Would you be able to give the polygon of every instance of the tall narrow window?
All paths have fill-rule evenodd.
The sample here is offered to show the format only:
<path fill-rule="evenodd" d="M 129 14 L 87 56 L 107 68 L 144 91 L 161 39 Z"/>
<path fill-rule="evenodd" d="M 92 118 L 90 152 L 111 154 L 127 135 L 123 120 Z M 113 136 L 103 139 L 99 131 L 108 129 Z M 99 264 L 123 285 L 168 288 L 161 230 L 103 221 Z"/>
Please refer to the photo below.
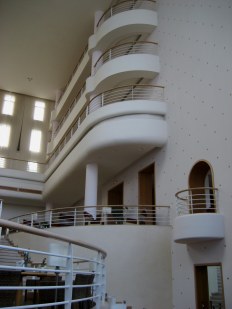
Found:
<path fill-rule="evenodd" d="M 34 120 L 43 121 L 44 119 L 45 103 L 40 101 L 36 101 L 35 103 L 34 114 L 33 118 Z"/>
<path fill-rule="evenodd" d="M 0 168 L 5 168 L 5 158 L 0 157 Z"/>
<path fill-rule="evenodd" d="M 7 147 L 9 146 L 10 134 L 11 129 L 10 125 L 2 124 L 0 126 L 0 147 Z"/>
<path fill-rule="evenodd" d="M 3 106 L 2 110 L 2 114 L 9 115 L 13 115 L 14 106 L 15 98 L 14 96 L 10 95 L 5 95 L 4 98 Z"/>
<path fill-rule="evenodd" d="M 41 138 L 42 134 L 40 130 L 34 130 L 36 129 L 32 130 L 31 134 L 29 150 L 33 152 L 40 152 L 41 144 Z"/>

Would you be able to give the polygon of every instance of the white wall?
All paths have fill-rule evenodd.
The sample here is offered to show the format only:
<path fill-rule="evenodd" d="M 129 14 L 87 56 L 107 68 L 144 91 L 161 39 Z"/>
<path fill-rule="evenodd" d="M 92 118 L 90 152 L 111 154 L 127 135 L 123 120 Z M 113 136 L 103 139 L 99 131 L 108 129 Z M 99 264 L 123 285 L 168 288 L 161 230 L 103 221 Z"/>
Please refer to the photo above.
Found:
<path fill-rule="evenodd" d="M 208 161 L 212 164 L 215 185 L 219 190 L 219 212 L 225 215 L 226 238 L 222 241 L 204 243 L 188 246 L 173 243 L 173 264 L 173 308 L 180 309 L 195 309 L 195 297 L 194 264 L 201 263 L 222 263 L 226 308 L 232 308 L 232 297 L 231 293 L 232 279 L 232 270 L 231 266 L 232 254 L 232 229 L 231 225 L 232 211 L 232 196 L 231 192 L 232 174 L 232 142 L 231 137 L 232 123 L 231 119 L 232 111 L 232 93 L 231 89 L 232 71 L 231 61 L 232 39 L 232 0 L 215 1 L 209 0 L 204 1 L 186 0 L 162 0 L 157 4 L 158 22 L 158 27 L 150 37 L 158 41 L 160 62 L 161 67 L 159 76 L 155 80 L 156 84 L 165 86 L 165 100 L 168 104 L 168 111 L 167 118 L 169 134 L 167 145 L 160 150 L 156 150 L 113 179 L 103 187 L 103 201 L 106 201 L 107 191 L 118 183 L 124 182 L 124 203 L 136 203 L 138 199 L 138 171 L 151 163 L 155 161 L 156 171 L 156 203 L 163 205 L 168 204 L 172 206 L 172 212 L 175 216 L 175 193 L 180 190 L 188 188 L 188 175 L 195 162 L 203 159 Z"/>
<path fill-rule="evenodd" d="M 157 168 L 157 181 L 160 187 L 157 191 L 158 199 L 166 200 L 166 196 L 174 204 L 174 193 L 188 187 L 188 175 L 195 162 L 202 159 L 208 160 L 213 166 L 215 185 L 219 190 L 219 202 L 220 212 L 226 215 L 226 236 L 225 241 L 203 243 L 189 246 L 173 244 L 173 307 L 178 309 L 187 308 L 195 309 L 194 264 L 222 262 L 226 308 L 232 308 L 231 286 L 232 274 L 231 264 L 232 256 L 232 229 L 229 220 L 232 216 L 231 204 L 232 198 L 230 186 L 232 179 L 232 151 L 231 134 L 232 124 L 231 120 L 232 108 L 231 102 L 232 96 L 230 81 L 232 80 L 231 52 L 232 48 L 232 38 L 231 34 L 232 26 L 232 1 L 213 1 L 174 0 L 170 1 L 161 1 L 158 5 L 158 14 L 159 24 L 155 34 L 158 42 L 161 68 L 157 83 L 165 86 L 165 94 L 168 105 L 168 112 L 167 119 L 169 127 L 169 140 L 166 147 L 156 156 Z"/>
<path fill-rule="evenodd" d="M 123 226 L 93 226 L 58 228 L 52 228 L 51 231 L 73 239 L 94 244 L 104 249 L 108 254 L 106 259 L 107 277 L 107 289 L 108 295 L 115 296 L 118 301 L 126 300 L 128 305 L 131 305 L 135 309 L 143 309 L 141 308 L 152 309 L 156 308 L 163 309 L 171 309 L 171 231 L 170 227 L 146 226 Z M 43 249 L 48 247 L 49 239 L 43 239 L 39 237 L 35 240 L 35 236 L 29 238 L 20 233 L 18 233 L 11 236 L 15 244 L 26 247 L 31 249 L 35 248 L 35 243 L 37 249 Z M 81 256 L 81 251 L 78 251 L 78 255 Z"/>

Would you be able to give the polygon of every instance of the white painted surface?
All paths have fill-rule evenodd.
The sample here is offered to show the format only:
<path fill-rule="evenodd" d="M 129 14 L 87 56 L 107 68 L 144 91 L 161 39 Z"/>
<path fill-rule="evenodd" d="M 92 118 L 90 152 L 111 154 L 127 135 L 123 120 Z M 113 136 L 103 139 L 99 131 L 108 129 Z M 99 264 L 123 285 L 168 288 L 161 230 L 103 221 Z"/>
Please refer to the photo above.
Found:
<path fill-rule="evenodd" d="M 92 93 L 93 91 L 100 92 L 107 90 L 115 85 L 120 82 L 140 77 L 152 79 L 160 72 L 159 58 L 157 55 L 145 54 L 133 54 L 121 56 L 113 59 L 105 63 L 99 68 L 94 76 L 90 76 L 86 81 L 86 93 Z"/>
<path fill-rule="evenodd" d="M 88 163 L 86 166 L 85 188 L 85 201 L 84 205 L 87 206 L 96 206 L 97 204 L 98 181 L 98 165 L 95 163 Z M 92 218 L 96 219 L 96 207 L 91 207 L 90 209 L 89 207 L 84 210 L 89 213 L 94 217 Z"/>
<path fill-rule="evenodd" d="M 171 308 L 171 249 L 170 245 L 171 239 L 171 227 L 145 226 L 96 226 L 57 228 L 50 229 L 53 232 L 67 236 L 71 239 L 80 240 L 91 243 L 101 247 L 106 250 L 108 255 L 106 260 L 107 278 L 107 294 L 113 296 L 119 301 L 126 300 L 128 305 L 131 305 L 133 309 L 142 309 L 140 308 L 152 309 L 156 308 L 163 309 Z M 50 240 L 37 237 L 35 242 L 34 235 L 29 239 L 20 233 L 12 235 L 14 242 L 20 246 L 23 245 L 31 249 L 35 247 L 41 249 L 48 248 Z M 84 251 L 87 255 L 89 250 L 78 250 L 77 255 L 81 256 Z"/>
<path fill-rule="evenodd" d="M 119 39 L 127 37 L 136 33 L 149 33 L 154 30 L 157 25 L 157 13 L 153 11 L 140 9 L 128 11 L 120 13 L 113 16 L 109 19 L 104 22 L 98 29 L 94 35 L 89 38 L 89 50 L 91 51 L 97 47 L 103 50 Z"/>
<path fill-rule="evenodd" d="M 179 216 L 174 219 L 173 239 L 177 243 L 181 243 L 186 244 L 195 242 L 195 243 L 203 241 L 212 240 L 218 240 L 223 239 L 225 234 L 224 229 L 224 215 L 218 214 L 209 214 L 205 213 L 203 214 L 195 214 Z"/>

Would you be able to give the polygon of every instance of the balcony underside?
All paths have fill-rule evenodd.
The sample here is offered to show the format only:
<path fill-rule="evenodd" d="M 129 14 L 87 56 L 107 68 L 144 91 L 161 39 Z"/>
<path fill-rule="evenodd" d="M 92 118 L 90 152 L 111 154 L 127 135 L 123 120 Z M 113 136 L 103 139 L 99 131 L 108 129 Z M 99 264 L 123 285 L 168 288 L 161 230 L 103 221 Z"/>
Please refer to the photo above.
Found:
<path fill-rule="evenodd" d="M 99 183 L 103 183 L 108 179 L 118 173 L 156 147 L 161 147 L 166 143 L 167 137 L 167 129 L 166 122 L 161 115 L 151 115 L 144 113 L 120 115 L 116 116 L 117 112 L 109 118 L 102 119 L 96 124 L 97 110 L 94 115 L 95 121 L 88 119 L 92 124 L 86 132 L 78 144 L 71 147 L 68 156 L 67 153 L 68 144 L 65 152 L 61 153 L 59 163 L 57 166 L 58 158 L 56 160 L 48 170 L 46 174 L 47 180 L 45 185 L 44 196 L 47 199 L 62 205 L 71 205 L 83 197 L 85 173 L 85 167 L 88 162 L 95 162 L 100 166 Z M 112 112 L 112 106 L 107 110 Z M 102 111 L 98 114 L 102 116 Z M 87 119 L 85 125 L 88 126 Z M 81 132 L 76 132 L 78 136 Z M 118 111 L 121 109 L 117 107 Z"/>
<path fill-rule="evenodd" d="M 137 54 L 121 56 L 111 60 L 103 64 L 98 70 L 95 75 L 88 78 L 86 82 L 86 92 L 91 93 L 94 91 L 101 92 L 113 87 L 117 83 L 139 77 L 144 78 L 153 79 L 160 71 L 159 57 L 155 55 L 147 54 Z"/>
<path fill-rule="evenodd" d="M 183 215 L 175 218 L 174 223 L 174 242 L 179 243 L 186 244 L 212 240 L 219 240 L 224 238 L 224 216 L 220 214 L 214 213 L 208 214 L 210 213 L 199 213 L 197 214 Z"/>

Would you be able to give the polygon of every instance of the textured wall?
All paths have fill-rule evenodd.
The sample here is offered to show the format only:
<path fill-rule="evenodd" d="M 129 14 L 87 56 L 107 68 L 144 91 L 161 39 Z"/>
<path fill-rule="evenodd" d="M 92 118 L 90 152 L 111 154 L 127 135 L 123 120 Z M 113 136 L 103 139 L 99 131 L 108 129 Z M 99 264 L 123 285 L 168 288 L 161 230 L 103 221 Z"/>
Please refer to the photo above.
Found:
<path fill-rule="evenodd" d="M 232 231 L 229 219 L 232 215 L 232 197 L 230 185 L 232 181 L 232 137 L 231 133 L 232 125 L 231 117 L 232 111 L 232 90 L 231 86 L 232 74 L 232 64 L 231 60 L 232 52 L 232 0 L 226 0 L 217 1 L 213 0 L 162 0 L 157 4 L 158 22 L 158 27 L 150 37 L 156 40 L 159 44 L 159 51 L 161 70 L 159 76 L 155 79 L 157 84 L 165 86 L 165 100 L 168 104 L 168 113 L 167 118 L 169 133 L 167 145 L 161 149 L 151 153 L 112 180 L 104 189 L 107 190 L 118 182 L 124 181 L 124 203 L 136 203 L 138 196 L 137 174 L 140 169 L 152 162 L 156 162 L 156 204 L 170 204 L 175 216 L 175 192 L 188 188 L 188 175 L 195 162 L 203 159 L 208 161 L 213 167 L 215 187 L 219 188 L 219 208 L 221 213 L 225 214 L 226 236 L 225 241 L 203 243 L 189 246 L 173 244 L 172 260 L 173 264 L 173 308 L 182 309 L 195 309 L 194 263 L 222 263 L 226 308 L 232 308 L 231 286 L 232 274 L 231 264 L 232 256 Z M 103 198 L 107 195 L 103 189 Z"/>

